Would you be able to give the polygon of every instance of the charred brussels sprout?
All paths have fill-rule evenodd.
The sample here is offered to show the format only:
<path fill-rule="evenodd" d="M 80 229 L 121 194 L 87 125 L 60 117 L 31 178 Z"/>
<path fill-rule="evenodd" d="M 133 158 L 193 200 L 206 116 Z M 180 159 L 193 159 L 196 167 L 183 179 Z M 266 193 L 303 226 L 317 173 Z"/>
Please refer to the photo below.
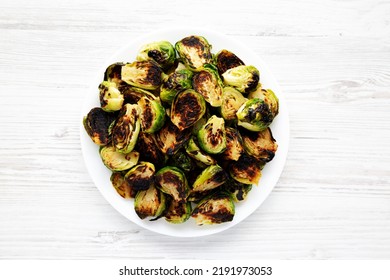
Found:
<path fill-rule="evenodd" d="M 155 180 L 157 183 L 157 187 L 163 192 L 171 196 L 176 201 L 181 202 L 185 202 L 189 192 L 189 188 L 188 183 L 186 177 L 183 172 L 179 169 L 175 167 L 171 166 L 166 166 L 160 170 L 156 173 Z"/>
<path fill-rule="evenodd" d="M 139 100 L 143 97 L 144 97 L 149 100 L 155 100 L 157 97 L 153 94 L 145 90 L 138 88 L 126 84 L 122 84 L 118 86 L 119 91 L 123 94 L 124 98 L 124 104 L 137 104 Z"/>
<path fill-rule="evenodd" d="M 228 70 L 234 68 L 238 66 L 245 65 L 244 62 L 233 53 L 229 51 L 224 49 L 225 50 L 222 50 L 216 54 L 216 63 L 218 70 L 221 76 L 224 73 Z"/>
<path fill-rule="evenodd" d="M 183 90 L 192 88 L 192 80 L 193 74 L 190 70 L 186 69 L 180 69 L 169 75 L 168 80 L 164 81 L 160 89 L 160 99 L 164 102 L 170 105 L 178 92 Z"/>
<path fill-rule="evenodd" d="M 186 148 L 186 153 L 192 158 L 206 165 L 212 165 L 216 164 L 216 162 L 212 157 L 201 150 L 198 146 L 195 139 L 193 138 L 191 138 L 188 142 Z"/>
<path fill-rule="evenodd" d="M 119 84 L 121 81 L 121 74 L 122 66 L 124 66 L 126 64 L 119 62 L 111 65 L 107 68 L 104 74 L 104 81 L 115 82 L 113 83 Z"/>
<path fill-rule="evenodd" d="M 164 127 L 155 134 L 156 139 L 156 143 L 160 149 L 164 154 L 171 155 L 175 154 L 185 143 L 189 139 L 191 132 L 190 130 L 186 130 L 180 131 L 171 121 L 166 121 Z"/>
<path fill-rule="evenodd" d="M 140 118 L 141 128 L 143 132 L 149 133 L 153 133 L 161 129 L 165 122 L 165 109 L 157 99 L 150 100 L 144 96 L 138 101 L 138 105 L 140 109 Z"/>
<path fill-rule="evenodd" d="M 211 154 L 215 154 L 223 152 L 226 148 L 226 136 L 224 119 L 213 115 L 207 122 L 199 131 L 197 136 L 200 147 L 206 152 Z"/>
<path fill-rule="evenodd" d="M 120 172 L 113 172 L 110 178 L 112 185 L 120 196 L 126 199 L 134 198 L 137 192 L 130 186 L 124 178 L 124 175 Z"/>
<path fill-rule="evenodd" d="M 225 72 L 222 75 L 224 82 L 226 85 L 235 87 L 238 90 L 243 93 L 248 93 L 254 90 L 257 86 L 259 82 L 260 75 L 258 69 L 255 67 L 250 65 L 250 66 L 241 65 L 230 69 Z"/>
<path fill-rule="evenodd" d="M 224 192 L 220 192 L 213 195 L 202 200 L 192 212 L 192 217 L 195 218 L 197 225 L 220 224 L 220 223 L 229 222 L 233 220 L 235 213 L 235 207 L 232 199 L 229 194 Z"/>
<path fill-rule="evenodd" d="M 253 185 L 251 184 L 246 184 L 240 183 L 236 181 L 233 179 L 229 179 L 224 186 L 227 191 L 230 192 L 232 199 L 233 197 L 234 202 L 239 202 L 245 200 L 248 194 L 251 190 Z"/>
<path fill-rule="evenodd" d="M 93 108 L 83 119 L 83 124 L 85 129 L 87 133 L 95 144 L 102 146 L 107 145 L 111 140 L 111 129 L 115 121 L 117 115 L 112 113 L 106 112 L 101 108 Z"/>
<path fill-rule="evenodd" d="M 136 143 L 140 129 L 140 123 L 138 113 L 138 105 L 125 104 L 121 110 L 118 118 L 112 130 L 112 135 L 113 143 L 118 152 L 125 153 L 125 154 L 130 153 L 133 149 Z"/>
<path fill-rule="evenodd" d="M 166 200 L 164 194 L 158 190 L 155 186 L 151 185 L 147 190 L 143 190 L 138 192 L 135 198 L 134 204 L 135 212 L 141 219 L 145 219 L 147 217 L 151 217 L 158 216 L 162 214 L 166 207 Z"/>
<path fill-rule="evenodd" d="M 136 146 L 136 150 L 140 153 L 140 160 L 153 163 L 154 164 L 156 168 L 162 167 L 165 164 L 166 158 L 164 154 L 157 146 L 155 142 L 155 138 L 154 134 L 144 133 L 145 132 L 140 132 L 138 138 Z"/>
<path fill-rule="evenodd" d="M 264 164 L 257 160 L 256 158 L 244 154 L 240 156 L 240 160 L 236 162 L 232 162 L 230 165 L 229 171 L 232 178 L 237 181 L 244 184 L 258 184 L 261 176 L 261 170 Z"/>
<path fill-rule="evenodd" d="M 158 42 L 153 42 L 145 45 L 141 47 L 141 49 L 138 54 L 136 59 L 140 61 L 153 60 L 164 69 L 168 69 L 174 64 L 176 56 L 175 50 L 173 46 L 170 42 L 166 41 L 160 41 Z"/>
<path fill-rule="evenodd" d="M 180 202 L 173 200 L 170 203 L 166 213 L 165 216 L 166 221 L 170 222 L 171 223 L 178 224 L 183 223 L 188 220 L 191 215 L 192 211 L 191 203 L 189 202 Z"/>
<path fill-rule="evenodd" d="M 224 119 L 228 121 L 229 120 L 233 120 L 237 119 L 236 114 L 238 110 L 247 100 L 241 93 L 232 87 L 226 87 L 223 89 L 221 109 L 221 114 Z"/>
<path fill-rule="evenodd" d="M 145 190 L 149 188 L 153 182 L 153 180 L 155 172 L 155 168 L 153 164 L 148 162 L 139 162 L 138 164 L 133 167 L 126 173 L 125 178 L 125 179 L 130 185 L 135 190 Z"/>
<path fill-rule="evenodd" d="M 245 150 L 248 154 L 262 161 L 267 162 L 271 161 L 273 159 L 278 146 L 275 140 L 272 135 L 270 128 L 268 128 L 259 132 L 243 131 L 242 134 L 243 142 Z"/>
<path fill-rule="evenodd" d="M 139 153 L 135 151 L 133 151 L 127 154 L 119 153 L 121 152 L 116 151 L 115 147 L 111 146 L 105 146 L 100 149 L 100 155 L 105 166 L 111 170 L 114 171 L 123 171 L 128 169 L 137 164 L 139 157 Z"/>
<path fill-rule="evenodd" d="M 200 94 L 195 91 L 191 89 L 186 90 L 176 95 L 172 104 L 171 111 L 171 119 L 172 123 L 176 125 L 181 131 L 195 124 L 205 114 L 206 108 L 206 104 L 204 98 Z"/>
<path fill-rule="evenodd" d="M 219 76 L 216 68 L 211 64 L 206 64 L 201 71 L 194 75 L 193 80 L 193 88 L 202 95 L 207 102 L 213 107 L 217 107 L 221 106 L 222 102 L 222 98 L 223 84 Z"/>
<path fill-rule="evenodd" d="M 123 96 L 116 86 L 117 85 L 113 82 L 103 81 L 99 86 L 99 96 L 101 107 L 104 110 L 109 112 L 114 111 L 119 111 L 122 107 L 124 101 L 124 97 Z"/>
<path fill-rule="evenodd" d="M 273 120 L 273 116 L 271 111 L 268 105 L 262 100 L 258 98 L 254 98 L 247 101 L 240 107 L 236 114 L 238 121 L 238 125 L 243 127 L 251 131 L 259 131 L 263 130 L 269 126 Z"/>
<path fill-rule="evenodd" d="M 123 65 L 121 71 L 122 80 L 128 84 L 144 89 L 148 90 L 152 90 L 156 89 L 161 86 L 162 80 L 162 74 L 163 74 L 162 70 L 155 62 L 149 61 L 136 61 L 132 63 Z"/>
<path fill-rule="evenodd" d="M 226 141 L 227 145 L 226 146 L 226 150 L 222 153 L 222 157 L 227 160 L 231 160 L 238 161 L 241 155 L 244 151 L 242 144 L 242 139 L 239 133 L 236 129 L 227 126 L 226 131 Z"/>
<path fill-rule="evenodd" d="M 194 71 L 200 71 L 204 64 L 211 63 L 212 59 L 211 46 L 205 38 L 200 36 L 188 36 L 179 41 L 174 45 L 180 57 L 186 66 L 190 69 Z"/>
<path fill-rule="evenodd" d="M 195 168 L 195 165 L 189 156 L 182 150 L 181 150 L 176 153 L 177 154 L 172 155 L 172 156 L 168 162 L 168 165 L 171 165 L 179 168 L 185 172 L 187 173 L 191 171 Z"/>
<path fill-rule="evenodd" d="M 262 89 L 260 86 L 260 88 L 253 92 L 248 95 L 248 98 L 254 99 L 252 98 L 258 98 L 264 101 L 269 107 L 274 118 L 278 114 L 279 110 L 279 101 L 277 97 L 274 92 L 270 89 Z"/>
<path fill-rule="evenodd" d="M 219 186 L 223 184 L 224 184 L 227 179 L 227 175 L 225 171 L 218 165 L 211 165 L 202 171 L 201 173 L 196 179 L 193 185 L 192 190 L 194 192 L 202 192 L 217 188 Z"/>

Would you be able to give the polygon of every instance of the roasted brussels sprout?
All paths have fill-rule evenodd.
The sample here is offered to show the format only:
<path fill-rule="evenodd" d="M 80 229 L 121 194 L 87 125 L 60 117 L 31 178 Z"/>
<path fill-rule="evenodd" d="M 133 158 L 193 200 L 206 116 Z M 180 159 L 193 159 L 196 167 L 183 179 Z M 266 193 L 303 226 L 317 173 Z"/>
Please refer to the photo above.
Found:
<path fill-rule="evenodd" d="M 121 72 L 122 80 L 128 84 L 144 89 L 149 90 L 154 90 L 161 86 L 162 80 L 162 76 L 163 72 L 161 68 L 154 62 L 150 61 L 135 61 L 135 62 L 122 66 Z"/>
<path fill-rule="evenodd" d="M 206 108 L 206 104 L 204 98 L 200 94 L 195 91 L 191 89 L 186 90 L 181 92 L 176 95 L 173 102 L 171 107 L 171 111 L 170 115 L 172 123 L 176 125 L 181 131 L 195 124 L 205 114 Z"/>
<path fill-rule="evenodd" d="M 106 112 L 101 108 L 96 107 L 96 108 L 91 109 L 89 113 L 83 119 L 83 124 L 85 129 L 87 133 L 95 144 L 102 146 L 107 145 L 111 140 L 111 129 L 115 121 L 117 115 L 113 113 Z"/>
<path fill-rule="evenodd" d="M 242 65 L 230 69 L 226 71 L 226 72 L 222 74 L 223 80 L 226 85 L 235 87 L 238 90 L 243 93 L 248 93 L 256 89 L 259 82 L 260 76 L 258 69 L 255 67 L 250 65 L 248 66 Z"/>
<path fill-rule="evenodd" d="M 165 214 L 165 220 L 171 223 L 178 224 L 183 223 L 188 220 L 191 215 L 192 211 L 191 203 L 189 202 L 179 202 L 175 200 L 171 200 L 171 201 L 168 208 L 166 213 Z"/>
<path fill-rule="evenodd" d="M 141 49 L 138 54 L 136 59 L 140 61 L 152 60 L 156 62 L 161 68 L 166 69 L 170 68 L 174 64 L 176 56 L 175 50 L 173 46 L 170 42 L 166 41 L 160 41 L 158 42 L 153 42 L 145 45 L 141 47 Z"/>
<path fill-rule="evenodd" d="M 228 70 L 234 68 L 238 66 L 245 65 L 244 62 L 233 53 L 227 50 L 223 49 L 216 54 L 216 65 L 220 74 L 221 75 L 227 71 Z"/>
<path fill-rule="evenodd" d="M 170 160 L 168 161 L 168 165 L 174 166 L 179 168 L 185 172 L 187 173 L 191 171 L 195 168 L 195 165 L 192 160 L 183 150 L 179 150 L 178 152 L 171 156 Z"/>
<path fill-rule="evenodd" d="M 261 170 L 264 164 L 255 158 L 247 155 L 246 154 L 242 154 L 239 161 L 235 161 L 230 164 L 229 172 L 232 178 L 237 181 L 244 184 L 258 184 L 261 176 Z"/>
<path fill-rule="evenodd" d="M 104 81 L 115 82 L 113 83 L 120 84 L 121 82 L 121 74 L 122 66 L 124 66 L 126 64 L 119 62 L 112 64 L 109 66 L 107 68 L 104 74 Z"/>
<path fill-rule="evenodd" d="M 125 154 L 130 153 L 133 149 L 136 143 L 140 129 L 140 123 L 138 113 L 138 106 L 130 104 L 125 104 L 121 110 L 118 118 L 112 130 L 112 136 L 113 144 L 118 151 Z"/>
<path fill-rule="evenodd" d="M 141 131 L 139 134 L 137 142 L 135 149 L 140 153 L 140 160 L 153 163 L 157 169 L 164 165 L 166 161 L 166 157 L 162 151 L 158 148 L 155 142 L 155 135 L 153 134 L 145 133 Z"/>
<path fill-rule="evenodd" d="M 160 99 L 164 102 L 170 105 L 178 92 L 183 90 L 192 88 L 192 82 L 193 72 L 187 69 L 179 69 L 181 70 L 177 70 L 168 76 L 167 80 L 162 83 L 160 90 Z"/>
<path fill-rule="evenodd" d="M 259 131 L 263 130 L 269 126 L 273 120 L 273 115 L 268 105 L 262 100 L 258 98 L 250 99 L 243 104 L 236 113 L 238 121 L 238 125 L 243 127 L 251 131 Z"/>
<path fill-rule="evenodd" d="M 188 36 L 179 41 L 174 45 L 180 57 L 186 66 L 190 69 L 194 71 L 200 71 L 204 64 L 211 63 L 212 59 L 211 46 L 205 38 L 200 36 Z"/>
<path fill-rule="evenodd" d="M 113 172 L 110 178 L 112 185 L 120 196 L 126 199 L 134 198 L 137 192 L 132 188 L 124 178 L 124 175 L 120 172 Z"/>
<path fill-rule="evenodd" d="M 157 183 L 157 187 L 163 192 L 171 196 L 175 200 L 179 202 L 185 202 L 189 192 L 189 188 L 187 180 L 185 174 L 179 169 L 175 167 L 171 166 L 166 166 L 160 170 L 156 173 L 155 180 Z"/>
<path fill-rule="evenodd" d="M 143 97 L 144 97 L 149 100 L 155 100 L 157 97 L 153 94 L 145 90 L 132 86 L 125 84 L 120 84 L 118 87 L 119 91 L 123 94 L 124 98 L 124 104 L 137 104 L 139 100 Z"/>
<path fill-rule="evenodd" d="M 278 146 L 275 140 L 272 135 L 270 128 L 264 130 L 259 132 L 242 131 L 242 136 L 244 148 L 247 153 L 252 156 L 262 161 L 267 162 L 271 161 L 273 159 Z"/>
<path fill-rule="evenodd" d="M 272 113 L 273 117 L 274 117 L 278 114 L 279 110 L 279 101 L 277 97 L 274 92 L 270 89 L 262 89 L 260 86 L 260 89 L 256 89 L 256 91 L 252 92 L 248 95 L 248 98 L 252 98 L 250 99 L 257 98 L 262 99 L 269 107 Z"/>
<path fill-rule="evenodd" d="M 160 149 L 164 154 L 171 155 L 175 154 L 185 143 L 189 139 L 191 132 L 190 130 L 186 130 L 180 131 L 171 121 L 166 121 L 164 127 L 155 134 L 156 143 Z"/>
<path fill-rule="evenodd" d="M 224 119 L 213 115 L 207 122 L 199 131 L 197 136 L 200 147 L 206 152 L 211 154 L 215 154 L 223 152 L 226 148 L 226 136 Z"/>
<path fill-rule="evenodd" d="M 212 165 L 216 164 L 216 161 L 209 155 L 204 152 L 199 148 L 195 138 L 191 138 L 188 142 L 186 148 L 186 153 L 192 158 L 206 165 Z"/>
<path fill-rule="evenodd" d="M 165 195 L 161 192 L 152 184 L 148 189 L 144 190 L 138 192 L 135 198 L 134 205 L 135 211 L 138 216 L 142 219 L 144 219 L 149 216 L 153 217 L 161 215 L 164 211 L 166 207 L 166 202 Z"/>
<path fill-rule="evenodd" d="M 135 190 L 139 191 L 140 190 L 145 190 L 149 188 L 153 182 L 155 172 L 155 168 L 153 164 L 148 162 L 143 162 L 141 161 L 136 165 L 129 170 L 125 175 L 125 179 L 131 186 Z"/>
<path fill-rule="evenodd" d="M 140 122 L 142 131 L 149 133 L 153 133 L 161 129 L 165 122 L 165 109 L 157 99 L 151 100 L 144 96 L 138 101 L 138 105 L 140 109 Z"/>
<path fill-rule="evenodd" d="M 192 217 L 195 218 L 197 225 L 220 224 L 220 223 L 229 222 L 233 220 L 235 213 L 235 207 L 233 201 L 231 197 L 228 193 L 223 192 L 219 192 L 215 194 L 202 200 L 192 212 Z"/>
<path fill-rule="evenodd" d="M 226 127 L 226 149 L 222 154 L 222 158 L 226 160 L 231 160 L 238 161 L 241 155 L 244 151 L 242 144 L 242 139 L 239 133 L 236 129 L 230 127 Z"/>
<path fill-rule="evenodd" d="M 198 176 L 193 185 L 192 190 L 194 192 L 203 192 L 209 190 L 214 189 L 223 184 L 224 184 L 227 179 L 227 175 L 225 171 L 218 165 L 211 165 L 202 171 L 200 175 Z"/>
<path fill-rule="evenodd" d="M 219 107 L 222 103 L 222 98 L 223 84 L 220 78 L 217 70 L 215 66 L 211 64 L 205 64 L 202 70 L 194 75 L 193 80 L 193 87 L 195 91 L 199 92 L 210 105 L 214 107 Z"/>
<path fill-rule="evenodd" d="M 122 107 L 124 101 L 124 97 L 123 96 L 116 86 L 117 85 L 113 82 L 103 81 L 99 86 L 99 96 L 101 107 L 104 110 L 109 112 L 114 111 L 119 111 Z"/>
<path fill-rule="evenodd" d="M 245 200 L 248 194 L 251 190 L 253 185 L 251 184 L 246 184 L 240 183 L 233 179 L 229 179 L 225 184 L 223 187 L 230 193 L 232 198 L 234 202 L 239 202 Z"/>
<path fill-rule="evenodd" d="M 100 155 L 103 162 L 106 167 L 113 171 L 123 171 L 128 169 L 137 164 L 139 158 L 139 154 L 137 151 L 133 151 L 127 154 L 119 153 L 121 152 L 116 151 L 115 147 L 111 146 L 105 146 L 100 149 Z"/>
<path fill-rule="evenodd" d="M 222 98 L 221 103 L 221 107 L 220 111 L 223 118 L 227 121 L 234 120 L 237 118 L 236 114 L 238 110 L 247 100 L 241 93 L 232 87 L 225 87 L 223 90 Z"/>

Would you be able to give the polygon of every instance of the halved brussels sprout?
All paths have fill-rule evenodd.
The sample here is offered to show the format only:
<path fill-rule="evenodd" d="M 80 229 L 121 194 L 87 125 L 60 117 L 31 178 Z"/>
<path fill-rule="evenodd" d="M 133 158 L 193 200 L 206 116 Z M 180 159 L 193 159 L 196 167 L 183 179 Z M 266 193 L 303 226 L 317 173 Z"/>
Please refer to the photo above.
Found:
<path fill-rule="evenodd" d="M 179 168 L 185 172 L 187 173 L 191 171 L 195 168 L 195 165 L 190 157 L 182 150 L 179 151 L 170 157 L 170 160 L 168 161 L 168 165 L 174 166 Z"/>
<path fill-rule="evenodd" d="M 134 190 L 145 190 L 149 188 L 153 182 L 153 180 L 155 172 L 155 168 L 153 164 L 148 162 L 143 162 L 141 161 L 136 165 L 129 170 L 125 175 L 126 180 Z"/>
<path fill-rule="evenodd" d="M 223 184 L 224 184 L 227 179 L 227 175 L 225 171 L 218 165 L 211 165 L 202 171 L 200 175 L 198 176 L 193 185 L 192 190 L 194 192 L 202 192 L 217 188 L 219 186 Z"/>
<path fill-rule="evenodd" d="M 172 104 L 171 109 L 170 115 L 172 123 L 176 125 L 181 131 L 195 124 L 205 114 L 206 108 L 206 104 L 204 98 L 200 94 L 195 91 L 191 89 L 186 90 L 181 92 L 176 95 Z"/>
<path fill-rule="evenodd" d="M 251 131 L 260 131 L 266 129 L 270 125 L 273 120 L 273 115 L 268 105 L 262 100 L 258 98 L 250 99 L 243 104 L 236 113 L 238 121 L 238 125 L 243 127 Z"/>
<path fill-rule="evenodd" d="M 130 153 L 133 149 L 136 143 L 140 129 L 140 123 L 138 113 L 138 106 L 130 104 L 125 104 L 121 110 L 118 118 L 112 130 L 112 136 L 113 144 L 118 151 L 125 154 Z"/>
<path fill-rule="evenodd" d="M 248 194 L 251 190 L 253 185 L 251 184 L 245 184 L 238 182 L 237 181 L 233 179 L 229 179 L 225 184 L 224 187 L 231 195 L 234 201 L 235 202 L 239 202 L 245 200 Z"/>
<path fill-rule="evenodd" d="M 126 199 L 134 198 L 137 192 L 132 188 L 124 178 L 124 175 L 120 172 L 113 172 L 110 178 L 112 185 L 120 196 Z"/>
<path fill-rule="evenodd" d="M 238 66 L 245 65 L 244 62 L 233 53 L 227 50 L 223 49 L 216 54 L 216 65 L 220 74 L 221 75 L 227 71 L 228 70 L 234 68 Z"/>
<path fill-rule="evenodd" d="M 211 106 L 216 107 L 221 106 L 222 102 L 222 98 L 223 84 L 220 78 L 217 70 L 215 66 L 211 64 L 205 64 L 202 70 L 194 75 L 193 80 L 193 86 L 194 90 L 201 94 L 204 98 Z"/>
<path fill-rule="evenodd" d="M 104 74 L 104 81 L 106 81 L 113 82 L 117 84 L 121 83 L 121 74 L 122 66 L 126 65 L 125 64 L 121 62 L 117 62 L 117 63 L 112 64 L 109 66 L 107 68 Z"/>
<path fill-rule="evenodd" d="M 199 131 L 197 136 L 199 144 L 202 149 L 208 153 L 215 154 L 223 152 L 226 148 L 226 136 L 224 119 L 213 115 L 207 122 Z"/>
<path fill-rule="evenodd" d="M 119 111 L 122 107 L 124 101 L 124 97 L 123 96 L 116 86 L 116 83 L 112 82 L 104 81 L 99 85 L 99 96 L 101 107 L 104 110 L 109 112 L 114 111 Z"/>
<path fill-rule="evenodd" d="M 111 129 L 115 121 L 117 114 L 111 113 L 105 111 L 99 107 L 91 109 L 89 113 L 83 119 L 83 124 L 85 129 L 87 133 L 95 144 L 102 146 L 107 145 L 111 140 Z"/>
<path fill-rule="evenodd" d="M 140 118 L 141 128 L 143 132 L 149 133 L 153 133 L 161 129 L 165 122 L 165 109 L 158 100 L 159 99 L 150 100 L 144 96 L 138 101 L 138 105 L 140 109 Z"/>
<path fill-rule="evenodd" d="M 223 80 L 226 85 L 235 87 L 238 90 L 243 93 L 248 93 L 254 90 L 257 86 L 259 82 L 260 77 L 259 70 L 255 67 L 250 65 L 248 66 L 242 65 L 230 69 L 226 71 L 226 72 L 222 74 Z"/>
<path fill-rule="evenodd" d="M 252 92 L 248 95 L 248 98 L 252 98 L 250 99 L 257 98 L 262 99 L 269 107 L 274 117 L 278 114 L 279 110 L 279 101 L 277 97 L 274 92 L 270 89 L 262 89 L 260 86 L 260 89 L 256 89 L 256 91 Z"/>
<path fill-rule="evenodd" d="M 258 184 L 261 176 L 261 170 L 264 164 L 255 158 L 244 154 L 242 154 L 239 161 L 233 162 L 230 165 L 229 171 L 232 178 L 237 181 L 244 184 Z"/>
<path fill-rule="evenodd" d="M 156 144 L 164 154 L 171 155 L 175 154 L 185 143 L 189 139 L 191 132 L 190 130 L 186 130 L 180 131 L 171 121 L 166 121 L 164 127 L 158 131 L 155 135 L 156 139 Z"/>
<path fill-rule="evenodd" d="M 202 200 L 192 212 L 192 217 L 195 218 L 197 225 L 220 224 L 220 223 L 229 222 L 233 220 L 235 213 L 235 206 L 231 197 L 228 193 L 220 192 L 213 195 Z"/>
<path fill-rule="evenodd" d="M 139 154 L 137 151 L 133 151 L 127 154 L 119 153 L 121 152 L 116 151 L 115 147 L 111 146 L 105 146 L 100 149 L 100 155 L 103 162 L 106 167 L 113 171 L 123 171 L 128 169 L 137 164 L 139 158 Z"/>
<path fill-rule="evenodd" d="M 205 38 L 201 36 L 188 36 L 179 41 L 174 45 L 180 57 L 184 63 L 187 67 L 194 71 L 200 71 L 204 64 L 212 62 L 211 46 Z"/>
<path fill-rule="evenodd" d="M 163 72 L 161 68 L 154 62 L 150 61 L 135 61 L 135 62 L 122 66 L 121 72 L 122 80 L 128 84 L 144 89 L 148 90 L 152 90 L 156 89 L 161 85 L 162 81 L 162 76 Z"/>
<path fill-rule="evenodd" d="M 166 207 L 166 202 L 165 195 L 161 192 L 152 184 L 147 190 L 143 190 L 138 192 L 135 198 L 134 205 L 135 211 L 138 216 L 142 219 L 144 219 L 149 216 L 153 217 L 161 215 L 164 211 Z"/>
<path fill-rule="evenodd" d="M 170 201 L 169 207 L 166 213 L 165 214 L 165 220 L 171 223 L 178 224 L 183 223 L 188 220 L 191 215 L 192 211 L 191 203 L 189 202 L 180 202 L 173 200 Z"/>
<path fill-rule="evenodd" d="M 207 114 L 207 110 L 206 108 L 206 112 L 201 119 L 200 119 L 193 125 L 192 129 L 192 133 L 194 136 L 198 136 L 197 135 L 199 131 L 206 123 L 208 119 L 209 118 L 205 115 L 209 115 Z"/>
<path fill-rule="evenodd" d="M 245 150 L 248 154 L 262 161 L 267 162 L 271 161 L 273 159 L 278 146 L 275 140 L 272 135 L 270 128 L 264 130 L 259 132 L 243 131 L 242 133 L 242 137 Z"/>
<path fill-rule="evenodd" d="M 223 90 L 221 105 L 221 114 L 224 119 L 228 121 L 229 120 L 233 120 L 237 119 L 236 114 L 238 110 L 247 100 L 240 92 L 232 87 L 225 87 Z"/>
<path fill-rule="evenodd" d="M 155 136 L 156 135 L 147 133 L 141 132 L 140 131 L 135 149 L 140 153 L 140 160 L 153 163 L 157 169 L 158 168 L 162 167 L 165 163 L 166 159 L 166 157 L 162 151 L 158 148 L 155 142 Z"/>
<path fill-rule="evenodd" d="M 170 105 L 178 92 L 183 90 L 192 88 L 192 82 L 193 72 L 187 69 L 179 69 L 181 70 L 177 70 L 168 76 L 167 80 L 162 83 L 160 90 L 160 99 L 164 102 Z"/>
<path fill-rule="evenodd" d="M 137 104 L 139 100 L 143 97 L 144 97 L 149 100 L 155 100 L 157 97 L 153 94 L 148 91 L 125 84 L 122 84 L 118 86 L 119 91 L 123 94 L 124 98 L 124 104 Z"/>
<path fill-rule="evenodd" d="M 227 145 L 226 146 L 226 150 L 222 153 L 222 157 L 226 160 L 231 160 L 238 161 L 241 155 L 244 151 L 242 144 L 242 139 L 239 133 L 236 129 L 230 127 L 226 127 L 226 141 Z"/>
<path fill-rule="evenodd" d="M 136 59 L 140 61 L 152 60 L 156 62 L 160 66 L 164 69 L 168 69 L 174 64 L 176 56 L 175 50 L 173 46 L 170 42 L 166 41 L 160 41 L 158 42 L 153 42 L 142 46 L 138 54 Z"/>
<path fill-rule="evenodd" d="M 157 183 L 157 187 L 163 192 L 173 197 L 173 199 L 179 202 L 185 202 L 189 192 L 189 188 L 187 180 L 185 174 L 179 169 L 175 167 L 171 166 L 166 166 L 160 170 L 156 173 L 155 180 Z"/>
<path fill-rule="evenodd" d="M 186 153 L 192 158 L 206 165 L 212 165 L 216 164 L 216 160 L 215 160 L 209 155 L 202 151 L 198 146 L 195 139 L 193 138 L 191 138 L 188 142 L 186 148 Z"/>

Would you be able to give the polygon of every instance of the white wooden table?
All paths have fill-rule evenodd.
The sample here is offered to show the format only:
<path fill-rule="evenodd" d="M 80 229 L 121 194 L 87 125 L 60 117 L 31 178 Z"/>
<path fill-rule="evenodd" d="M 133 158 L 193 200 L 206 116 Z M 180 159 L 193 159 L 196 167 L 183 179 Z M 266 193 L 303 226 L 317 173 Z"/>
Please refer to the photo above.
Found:
<path fill-rule="evenodd" d="M 0 258 L 74 259 L 117 258 L 188 258 L 211 259 L 218 258 L 335 259 L 390 258 L 390 1 L 365 0 L 337 1 L 231 1 L 227 3 L 212 1 L 84 1 L 15 0 L 0 2 Z M 82 158 L 79 137 L 80 112 L 86 91 L 98 68 L 119 47 L 135 37 L 158 27 L 189 25 L 216 30 L 242 41 L 268 62 L 283 89 L 288 102 L 291 124 L 290 150 L 284 171 L 272 194 L 256 212 L 234 228 L 213 236 L 191 239 L 172 238 L 147 231 L 132 223 L 116 212 L 101 196 L 88 175 Z"/>

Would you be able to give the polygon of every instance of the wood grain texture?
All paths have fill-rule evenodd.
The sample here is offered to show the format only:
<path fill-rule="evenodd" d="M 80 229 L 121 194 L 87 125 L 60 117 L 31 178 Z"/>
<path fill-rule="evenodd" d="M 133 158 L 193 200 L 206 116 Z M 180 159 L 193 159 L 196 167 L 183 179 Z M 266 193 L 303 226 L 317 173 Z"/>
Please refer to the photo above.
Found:
<path fill-rule="evenodd" d="M 0 127 L 0 258 L 76 259 L 115 258 L 197 258 L 201 259 L 262 258 L 289 259 L 372 259 L 390 258 L 390 22 L 390 1 L 351 0 L 347 1 L 231 1 L 222 5 L 216 1 L 120 1 L 35 1 L 18 0 L 0 2 L 0 92 L 1 96 Z M 158 28 L 179 25 L 194 25 L 219 31 L 242 41 L 267 61 L 283 89 L 288 102 L 291 125 L 290 151 L 284 171 L 272 194 L 254 214 L 232 229 L 213 236 L 191 239 L 180 239 L 158 235 L 134 225 L 119 214 L 103 199 L 88 175 L 82 158 L 79 137 L 80 110 L 86 91 L 97 70 L 111 54 L 134 37 Z"/>

